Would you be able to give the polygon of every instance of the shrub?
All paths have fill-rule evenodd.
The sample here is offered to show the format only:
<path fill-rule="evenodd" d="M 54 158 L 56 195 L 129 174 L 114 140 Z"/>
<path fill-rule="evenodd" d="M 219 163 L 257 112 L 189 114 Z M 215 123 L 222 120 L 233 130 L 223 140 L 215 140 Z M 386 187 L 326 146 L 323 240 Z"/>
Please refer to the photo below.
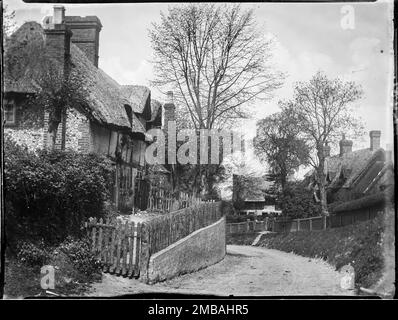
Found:
<path fill-rule="evenodd" d="M 40 151 L 36 154 L 29 151 L 17 145 L 9 138 L 5 137 L 4 175 L 6 231 L 8 244 L 12 245 L 19 239 L 42 239 L 49 244 L 55 244 L 60 242 L 68 235 L 80 235 L 82 223 L 92 216 L 99 218 L 105 214 L 104 202 L 109 199 L 113 168 L 109 161 L 104 157 L 93 154 L 81 154 L 70 151 Z"/>
<path fill-rule="evenodd" d="M 56 249 L 56 251 L 61 251 L 66 254 L 72 263 L 75 269 L 79 272 L 88 277 L 99 272 L 100 268 L 100 263 L 96 257 L 96 256 L 90 249 L 90 242 L 88 238 L 84 237 L 80 239 L 75 239 L 71 237 L 67 237 Z"/>
<path fill-rule="evenodd" d="M 234 207 L 231 201 L 227 201 L 223 200 L 222 202 L 221 200 L 221 210 L 223 214 L 224 215 L 229 216 L 227 215 L 232 215 L 236 214 L 235 208 Z"/>
<path fill-rule="evenodd" d="M 50 254 L 42 241 L 35 244 L 34 243 L 22 242 L 19 246 L 17 257 L 19 261 L 26 264 L 30 266 L 43 266 L 48 262 L 50 258 Z"/>
<path fill-rule="evenodd" d="M 307 189 L 303 182 L 290 182 L 287 186 L 285 192 L 279 196 L 277 200 L 277 205 L 281 208 L 284 217 L 288 217 L 293 219 L 298 218 L 304 218 L 316 216 L 319 216 L 321 211 L 318 203 L 314 202 L 313 195 L 311 191 Z"/>

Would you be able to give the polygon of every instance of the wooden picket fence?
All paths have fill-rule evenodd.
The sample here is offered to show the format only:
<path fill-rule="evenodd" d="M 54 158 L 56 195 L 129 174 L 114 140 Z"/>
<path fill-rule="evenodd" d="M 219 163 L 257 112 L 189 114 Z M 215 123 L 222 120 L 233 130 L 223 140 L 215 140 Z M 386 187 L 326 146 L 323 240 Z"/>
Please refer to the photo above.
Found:
<path fill-rule="evenodd" d="M 330 225 L 330 217 L 319 216 L 315 217 L 296 219 L 272 219 L 271 230 L 275 232 L 290 232 L 303 231 L 322 230 L 328 228 Z"/>
<path fill-rule="evenodd" d="M 229 234 L 244 233 L 257 232 L 264 231 L 268 231 L 270 227 L 268 218 L 267 218 L 263 221 L 252 221 L 248 220 L 244 222 L 234 223 L 227 223 L 226 226 L 226 233 Z"/>
<path fill-rule="evenodd" d="M 85 226 L 88 234 L 91 238 L 92 250 L 97 256 L 103 267 L 103 271 L 129 277 L 138 277 L 140 273 L 140 259 L 141 243 L 142 229 L 143 227 L 141 223 L 127 222 L 122 222 L 118 220 L 105 220 L 101 219 L 91 218 L 88 223 L 87 221 Z"/>
<path fill-rule="evenodd" d="M 171 192 L 161 188 L 152 188 L 149 194 L 148 201 L 147 210 L 162 213 L 166 213 L 189 207 L 200 204 L 202 201 L 200 198 L 192 194 L 189 194 L 182 192 L 173 195 Z"/>

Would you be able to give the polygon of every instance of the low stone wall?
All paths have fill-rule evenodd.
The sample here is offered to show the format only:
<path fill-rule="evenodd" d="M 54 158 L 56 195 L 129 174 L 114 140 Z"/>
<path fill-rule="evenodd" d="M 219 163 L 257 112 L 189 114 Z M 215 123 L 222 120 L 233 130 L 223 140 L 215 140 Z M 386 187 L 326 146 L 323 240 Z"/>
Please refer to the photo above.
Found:
<path fill-rule="evenodd" d="M 150 258 L 146 276 L 142 277 L 143 281 L 150 283 L 161 281 L 172 278 L 178 275 L 193 272 L 216 263 L 222 260 L 226 253 L 225 222 L 225 217 L 214 223 L 201 229 L 197 230 L 164 249 L 152 255 Z"/>

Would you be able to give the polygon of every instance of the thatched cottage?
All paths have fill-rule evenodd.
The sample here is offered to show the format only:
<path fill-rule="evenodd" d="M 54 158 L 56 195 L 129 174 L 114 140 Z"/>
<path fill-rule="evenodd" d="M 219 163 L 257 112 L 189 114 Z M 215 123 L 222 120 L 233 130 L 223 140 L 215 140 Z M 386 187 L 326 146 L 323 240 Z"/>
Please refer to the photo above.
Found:
<path fill-rule="evenodd" d="M 160 103 L 151 99 L 151 92 L 147 87 L 135 85 L 120 85 L 102 70 L 98 68 L 99 46 L 99 36 L 102 26 L 97 16 L 78 17 L 74 16 L 65 16 L 65 9 L 61 6 L 54 6 L 54 16 L 44 18 L 42 25 L 36 22 L 25 22 L 7 41 L 5 59 L 11 56 L 12 61 L 7 61 L 4 76 L 4 121 L 5 133 L 11 135 L 14 140 L 33 149 L 47 147 L 49 143 L 48 124 L 48 113 L 40 106 L 33 106 L 27 103 L 29 97 L 36 94 L 40 89 L 37 77 L 41 66 L 39 57 L 32 54 L 28 54 L 22 49 L 30 46 L 43 49 L 50 58 L 56 61 L 56 66 L 65 72 L 73 72 L 81 76 L 87 95 L 83 104 L 69 108 L 62 118 L 57 131 L 55 148 L 85 152 L 93 152 L 106 155 L 113 160 L 116 167 L 115 185 L 112 199 L 120 210 L 129 211 L 133 208 L 134 202 L 145 203 L 141 198 L 148 187 L 141 178 L 145 170 L 145 150 L 148 142 L 146 131 L 152 128 L 161 126 L 162 108 Z"/>
<path fill-rule="evenodd" d="M 382 210 L 387 203 L 391 202 L 394 191 L 394 174 L 392 152 L 387 151 L 380 147 L 380 143 L 381 131 L 369 131 L 370 143 L 369 148 L 352 151 L 353 142 L 347 139 L 343 136 L 339 143 L 339 154 L 330 156 L 330 146 L 326 145 L 324 151 L 326 156 L 325 165 L 327 198 L 329 204 L 332 209 L 332 213 L 357 216 L 357 218 L 362 219 L 371 218 L 378 212 Z M 310 187 L 317 191 L 317 180 L 314 171 L 310 171 L 307 175 Z M 317 198 L 316 191 L 315 198 Z"/>

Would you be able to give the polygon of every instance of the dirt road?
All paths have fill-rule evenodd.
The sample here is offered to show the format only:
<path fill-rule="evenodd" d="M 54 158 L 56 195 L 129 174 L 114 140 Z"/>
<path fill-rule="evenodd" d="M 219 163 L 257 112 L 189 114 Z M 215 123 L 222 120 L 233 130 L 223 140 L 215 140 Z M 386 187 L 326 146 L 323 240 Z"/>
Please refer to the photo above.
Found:
<path fill-rule="evenodd" d="M 323 261 L 311 259 L 280 251 L 250 246 L 228 245 L 227 254 L 223 261 L 207 268 L 191 274 L 187 274 L 164 282 L 151 285 L 147 285 L 136 280 L 104 274 L 101 283 L 94 284 L 87 296 L 113 296 L 138 293 L 167 293 L 204 294 L 227 296 L 231 295 L 240 296 L 311 295 L 352 295 L 350 291 L 340 289 L 340 274 L 334 268 Z"/>

